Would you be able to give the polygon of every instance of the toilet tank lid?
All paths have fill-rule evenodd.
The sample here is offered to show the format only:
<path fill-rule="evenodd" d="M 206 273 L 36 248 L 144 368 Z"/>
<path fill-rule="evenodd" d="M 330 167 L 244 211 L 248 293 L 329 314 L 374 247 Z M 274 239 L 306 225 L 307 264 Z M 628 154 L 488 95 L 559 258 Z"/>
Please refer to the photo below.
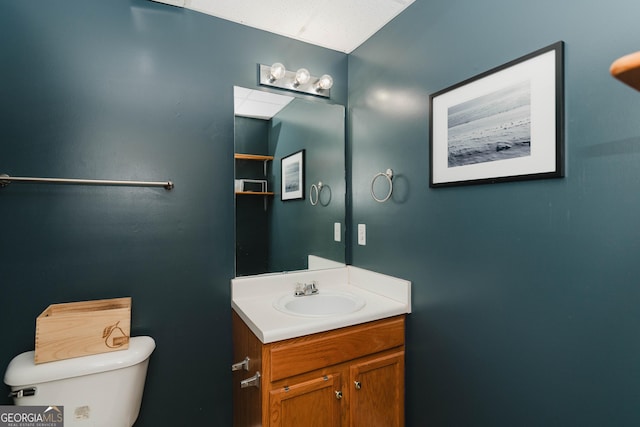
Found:
<path fill-rule="evenodd" d="M 9 364 L 5 372 L 4 383 L 10 386 L 19 386 L 32 385 L 52 381 L 109 371 L 128 367 L 141 362 L 148 358 L 155 349 L 155 342 L 152 337 L 145 336 L 131 337 L 128 349 L 38 364 L 34 363 L 34 351 L 25 352 L 15 357 Z"/>

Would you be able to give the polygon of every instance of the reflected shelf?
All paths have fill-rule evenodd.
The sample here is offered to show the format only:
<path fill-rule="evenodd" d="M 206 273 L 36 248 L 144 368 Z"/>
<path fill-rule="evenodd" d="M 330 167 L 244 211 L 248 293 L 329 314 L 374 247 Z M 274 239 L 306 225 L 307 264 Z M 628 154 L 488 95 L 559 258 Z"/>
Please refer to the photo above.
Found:
<path fill-rule="evenodd" d="M 245 191 L 238 192 L 240 191 L 238 191 L 234 193 L 238 195 L 268 195 L 270 196 L 276 194 L 273 192 L 257 192 Z"/>
<path fill-rule="evenodd" d="M 250 160 L 267 161 L 272 160 L 275 158 L 273 156 L 265 155 L 246 154 L 240 153 L 235 153 L 234 156 L 235 159 Z"/>

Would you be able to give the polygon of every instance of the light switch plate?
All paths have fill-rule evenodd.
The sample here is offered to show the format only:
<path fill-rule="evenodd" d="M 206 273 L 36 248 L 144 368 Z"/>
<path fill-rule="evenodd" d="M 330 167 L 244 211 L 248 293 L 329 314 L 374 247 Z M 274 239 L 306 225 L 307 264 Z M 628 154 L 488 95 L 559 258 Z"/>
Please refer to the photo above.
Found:
<path fill-rule="evenodd" d="M 361 245 L 366 245 L 366 225 L 364 224 L 358 224 L 358 244 Z"/>
<path fill-rule="evenodd" d="M 334 241 L 339 242 L 341 241 L 341 225 L 339 222 L 335 222 L 337 223 L 334 223 Z"/>

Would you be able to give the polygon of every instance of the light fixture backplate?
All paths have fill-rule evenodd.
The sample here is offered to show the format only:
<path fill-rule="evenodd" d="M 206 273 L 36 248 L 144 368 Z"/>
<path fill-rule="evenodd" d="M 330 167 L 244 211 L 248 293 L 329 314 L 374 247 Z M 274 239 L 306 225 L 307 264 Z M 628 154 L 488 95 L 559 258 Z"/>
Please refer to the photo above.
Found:
<path fill-rule="evenodd" d="M 297 92 L 303 93 L 326 98 L 330 98 L 330 89 L 316 89 L 316 85 L 319 79 L 320 78 L 312 75 L 307 84 L 295 85 L 295 80 L 296 72 L 287 70 L 283 78 L 272 81 L 270 74 L 271 72 L 271 66 L 260 64 L 258 64 L 259 84 L 265 86 Z"/>

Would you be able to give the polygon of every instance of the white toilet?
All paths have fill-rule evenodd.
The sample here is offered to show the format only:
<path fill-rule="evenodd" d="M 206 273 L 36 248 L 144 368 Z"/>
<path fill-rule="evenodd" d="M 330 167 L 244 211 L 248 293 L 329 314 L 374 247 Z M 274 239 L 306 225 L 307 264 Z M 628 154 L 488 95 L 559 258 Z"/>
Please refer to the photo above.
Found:
<path fill-rule="evenodd" d="M 15 357 L 8 366 L 5 375 L 4 382 L 11 387 L 14 403 L 21 406 L 30 405 L 64 406 L 64 427 L 131 427 L 138 417 L 146 376 L 149 358 L 155 347 L 155 341 L 150 336 L 131 337 L 129 349 L 39 364 L 34 364 L 34 351 L 26 352 Z"/>

